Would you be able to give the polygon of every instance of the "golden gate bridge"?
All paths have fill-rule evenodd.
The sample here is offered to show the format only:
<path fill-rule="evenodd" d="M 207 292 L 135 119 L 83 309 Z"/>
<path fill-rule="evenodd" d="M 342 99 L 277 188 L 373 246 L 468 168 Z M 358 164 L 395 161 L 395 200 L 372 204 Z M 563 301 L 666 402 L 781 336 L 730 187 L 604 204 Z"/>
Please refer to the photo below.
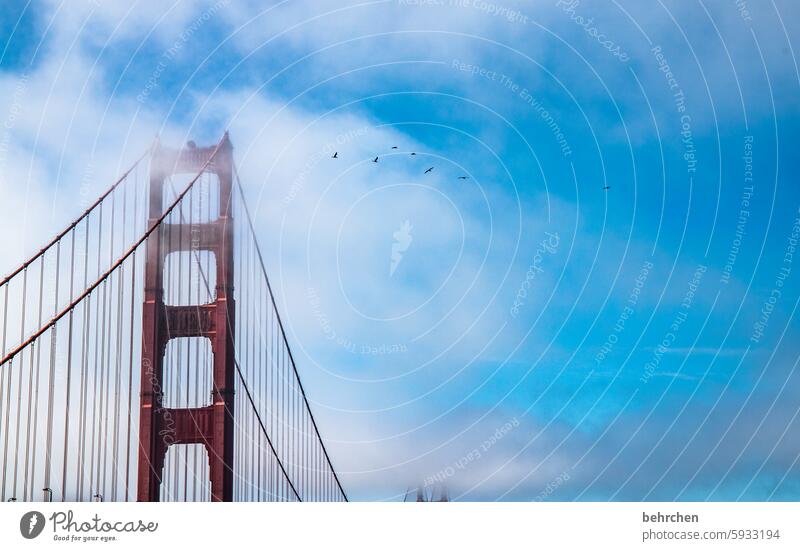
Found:
<path fill-rule="evenodd" d="M 227 133 L 215 146 L 172 149 L 155 143 L 76 219 L 0 282 L 2 308 L 0 378 L 0 446 L 2 450 L 0 486 L 2 501 L 347 501 L 347 497 L 328 454 L 306 397 L 275 301 L 233 158 L 233 149 Z"/>

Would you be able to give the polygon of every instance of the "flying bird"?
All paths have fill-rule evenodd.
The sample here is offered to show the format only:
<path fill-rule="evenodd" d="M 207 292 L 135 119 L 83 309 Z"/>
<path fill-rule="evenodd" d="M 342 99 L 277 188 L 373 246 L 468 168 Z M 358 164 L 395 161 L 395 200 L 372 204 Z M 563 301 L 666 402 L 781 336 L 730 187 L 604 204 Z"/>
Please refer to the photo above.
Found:
<path fill-rule="evenodd" d="M 373 160 L 372 162 L 375 163 L 379 162 L 378 161 L 378 157 L 376 156 Z"/>
<path fill-rule="evenodd" d="M 424 173 L 425 174 L 426 174 L 430 172 L 435 168 L 433 167 L 431 167 L 427 169 Z"/>
<path fill-rule="evenodd" d="M 392 149 L 398 149 L 398 146 L 392 146 L 391 150 Z"/>
<path fill-rule="evenodd" d="M 469 178 L 466 176 L 459 176 L 458 179 L 461 180 L 465 180 Z"/>
<path fill-rule="evenodd" d="M 610 186 L 606 186 L 601 189 L 606 190 L 610 189 Z"/>
<path fill-rule="evenodd" d="M 409 154 L 413 156 L 417 154 L 415 152 L 411 152 L 413 153 L 411 153 Z"/>
<path fill-rule="evenodd" d="M 332 155 L 332 158 L 337 159 L 338 157 L 338 151 L 336 152 Z"/>

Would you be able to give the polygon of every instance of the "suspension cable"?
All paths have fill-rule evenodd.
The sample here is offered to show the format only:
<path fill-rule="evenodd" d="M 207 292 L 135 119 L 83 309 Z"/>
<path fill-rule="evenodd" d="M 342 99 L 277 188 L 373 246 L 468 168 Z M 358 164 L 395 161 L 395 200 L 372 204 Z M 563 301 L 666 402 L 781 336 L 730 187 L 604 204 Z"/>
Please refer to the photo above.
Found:
<path fill-rule="evenodd" d="M 267 273 L 258 241 L 254 238 L 255 246 L 260 266 L 266 282 L 270 297 L 283 340 L 303 399 L 314 429 L 323 451 L 326 460 L 338 487 L 345 501 L 349 501 L 331 461 L 313 414 L 298 372 L 291 349 L 289 345 Z M 237 185 L 251 233 L 255 238 L 255 230 L 252 218 L 246 203 L 238 172 L 235 165 L 233 167 Z"/>
<path fill-rule="evenodd" d="M 53 246 L 57 243 L 82 221 L 119 186 L 145 157 L 152 152 L 154 145 L 150 145 L 143 153 L 104 193 L 81 214 L 37 252 L 8 275 L 0 282 L 0 287 L 4 286 L 12 279 L 43 255 Z"/>
<path fill-rule="evenodd" d="M 132 244 L 122 256 L 105 272 L 68 305 L 37 331 L 3 357 L 0 361 L 0 366 L 4 365 L 26 347 L 41 336 L 98 287 L 137 249 L 161 224 L 192 187 L 216 155 L 223 142 L 222 139 L 215 147 L 212 153 L 205 162 L 199 171 L 185 187 L 168 208 L 153 223 L 136 242 Z"/>

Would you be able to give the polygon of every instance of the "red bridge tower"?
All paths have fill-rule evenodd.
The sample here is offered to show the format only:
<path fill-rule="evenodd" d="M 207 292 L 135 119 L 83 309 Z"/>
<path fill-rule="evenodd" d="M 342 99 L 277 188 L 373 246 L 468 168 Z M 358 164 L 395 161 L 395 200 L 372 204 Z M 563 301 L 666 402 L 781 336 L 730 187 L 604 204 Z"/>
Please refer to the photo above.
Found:
<path fill-rule="evenodd" d="M 219 211 L 217 219 L 196 224 L 163 223 L 148 239 L 146 247 L 142 350 L 138 483 L 138 501 L 159 501 L 166 453 L 169 446 L 175 444 L 203 444 L 208 452 L 212 501 L 233 501 L 234 392 L 235 372 L 234 354 L 233 237 L 232 212 L 232 148 L 227 133 L 218 147 L 175 149 L 156 147 L 152 156 L 150 174 L 149 224 L 155 223 L 164 213 L 164 179 L 174 174 L 196 174 L 206 165 L 205 172 L 216 173 L 219 183 Z M 165 408 L 163 404 L 163 379 L 166 348 L 168 340 L 181 337 L 203 337 L 210 340 L 213 359 L 212 399 L 210 406 L 190 408 Z M 200 250 L 213 253 L 216 263 L 216 297 L 211 303 L 199 305 L 166 305 L 164 299 L 165 260 L 169 253 Z"/>

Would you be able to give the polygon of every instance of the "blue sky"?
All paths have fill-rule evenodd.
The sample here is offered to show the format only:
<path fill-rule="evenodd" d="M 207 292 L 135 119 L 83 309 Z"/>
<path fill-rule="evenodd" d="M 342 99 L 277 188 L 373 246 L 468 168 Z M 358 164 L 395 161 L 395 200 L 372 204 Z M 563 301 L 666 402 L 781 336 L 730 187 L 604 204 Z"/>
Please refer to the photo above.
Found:
<path fill-rule="evenodd" d="M 1 230 L 11 238 L 0 259 L 6 272 L 82 209 L 76 193 L 86 174 L 97 193 L 158 134 L 165 143 L 212 143 L 228 128 L 305 385 L 345 486 L 356 499 L 395 499 L 417 481 L 444 476 L 455 498 L 485 500 L 796 500 L 800 494 L 800 383 L 797 321 L 800 267 L 792 254 L 799 217 L 797 140 L 800 81 L 796 59 L 799 7 L 789 0 L 757 3 L 693 1 L 367 2 L 293 2 L 169 1 L 160 3 L 13 1 L 0 14 L 3 44 L 0 72 L 4 125 L 0 174 L 4 200 Z M 394 272 L 390 273 L 394 236 L 408 220 L 411 238 Z"/>

